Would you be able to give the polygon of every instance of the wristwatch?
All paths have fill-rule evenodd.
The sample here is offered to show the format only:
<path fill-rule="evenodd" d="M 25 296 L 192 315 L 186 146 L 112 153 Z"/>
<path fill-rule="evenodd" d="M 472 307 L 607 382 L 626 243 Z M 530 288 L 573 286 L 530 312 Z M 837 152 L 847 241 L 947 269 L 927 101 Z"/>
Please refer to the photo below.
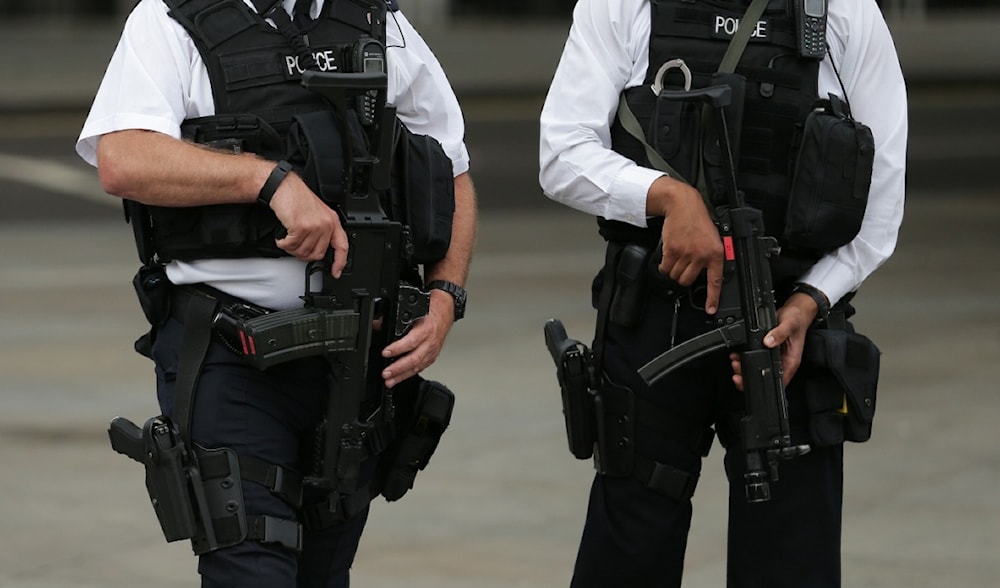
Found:
<path fill-rule="evenodd" d="M 278 162 L 275 166 L 259 192 L 257 201 L 266 206 L 270 206 L 270 202 L 278 188 L 288 174 L 292 171 L 293 167 L 289 162 L 283 160 Z"/>
<path fill-rule="evenodd" d="M 795 284 L 792 289 L 791 294 L 803 293 L 811 297 L 816 304 L 818 309 L 815 322 L 820 323 L 826 320 L 830 314 L 831 306 L 828 298 L 823 292 L 813 286 L 801 282 Z"/>
<path fill-rule="evenodd" d="M 464 317 L 466 308 L 467 296 L 466 290 L 457 284 L 443 280 L 434 280 L 427 284 L 427 289 L 439 289 L 451 295 L 454 300 L 454 320 L 457 321 Z"/>

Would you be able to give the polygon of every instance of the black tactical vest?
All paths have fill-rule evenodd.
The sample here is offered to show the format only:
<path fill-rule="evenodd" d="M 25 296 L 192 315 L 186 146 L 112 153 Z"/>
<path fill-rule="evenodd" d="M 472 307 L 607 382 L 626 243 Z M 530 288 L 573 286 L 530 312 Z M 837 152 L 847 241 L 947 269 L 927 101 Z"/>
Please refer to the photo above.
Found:
<path fill-rule="evenodd" d="M 284 156 L 288 129 L 295 115 L 331 108 L 321 97 L 301 86 L 303 60 L 287 37 L 238 0 L 163 0 L 170 8 L 170 15 L 186 29 L 196 45 L 207 68 L 217 115 L 184 121 L 181 132 L 185 139 L 219 148 L 257 153 L 270 160 L 280 160 Z M 132 222 L 146 225 L 136 229 L 141 255 L 146 262 L 151 252 L 161 261 L 213 258 L 278 257 L 288 255 L 275 245 L 275 232 L 280 226 L 272 210 L 256 203 L 214 205 L 185 208 L 143 206 L 149 217 L 144 219 L 132 206 Z M 326 0 L 318 18 L 301 29 L 319 71 L 354 71 L 352 48 L 360 38 L 368 36 L 384 44 L 387 6 L 395 11 L 395 3 L 382 0 Z M 256 1 L 258 8 L 271 2 Z M 138 236 L 145 229 L 145 239 Z"/>
<path fill-rule="evenodd" d="M 737 182 L 749 205 L 763 211 L 767 234 L 781 235 L 802 124 L 817 101 L 818 60 L 801 59 L 798 54 L 793 2 L 785 0 L 772 0 L 756 28 L 734 72 L 746 78 L 745 97 L 738 142 Z M 692 89 L 713 85 L 712 76 L 717 70 L 749 2 L 718 0 L 651 0 L 652 23 L 649 47 L 649 66 L 643 87 L 625 89 L 624 96 L 646 133 L 646 141 L 657 148 L 669 163 L 670 155 L 661 147 L 685 139 L 685 130 L 653 124 L 657 109 L 656 98 L 650 88 L 662 64 L 674 59 L 682 59 L 692 73 Z M 599 219 L 601 234 L 607 239 L 655 245 L 660 237 L 662 218 L 643 229 L 619 222 Z M 613 149 L 643 166 L 651 167 L 641 144 L 627 132 L 616 117 L 611 132 Z M 669 89 L 683 89 L 679 70 L 668 75 L 665 82 Z"/>

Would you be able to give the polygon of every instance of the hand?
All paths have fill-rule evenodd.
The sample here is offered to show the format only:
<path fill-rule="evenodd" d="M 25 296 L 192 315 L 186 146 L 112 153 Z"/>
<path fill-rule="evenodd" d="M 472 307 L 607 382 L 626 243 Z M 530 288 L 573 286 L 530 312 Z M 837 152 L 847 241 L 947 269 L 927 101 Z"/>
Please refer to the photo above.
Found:
<path fill-rule="evenodd" d="M 293 172 L 288 174 L 271 199 L 271 207 L 286 230 L 286 236 L 275 241 L 278 247 L 299 259 L 305 261 L 317 261 L 323 259 L 331 247 L 335 250 L 331 274 L 338 279 L 346 265 L 349 245 L 348 237 L 341 224 L 339 215 L 322 201 L 302 180 L 298 175 Z"/>
<path fill-rule="evenodd" d="M 818 314 L 818 308 L 814 300 L 806 294 L 798 293 L 792 295 L 785 304 L 777 312 L 778 325 L 765 335 L 764 342 L 765 346 L 772 349 L 781 345 L 781 360 L 783 375 L 783 384 L 787 387 L 800 366 L 806 333 Z M 730 361 L 734 373 L 733 381 L 737 389 L 743 391 L 740 357 L 738 353 L 730 353 Z"/>
<path fill-rule="evenodd" d="M 653 214 L 661 214 L 665 217 L 662 233 L 662 259 L 658 267 L 660 273 L 666 274 L 683 286 L 690 286 L 703 271 L 707 269 L 707 291 L 705 309 L 708 314 L 713 314 L 717 311 L 723 280 L 723 246 L 718 230 L 711 218 L 699 192 L 688 184 L 663 176 L 651 186 L 647 199 L 647 210 Z"/>
<path fill-rule="evenodd" d="M 454 301 L 450 295 L 440 290 L 432 290 L 429 310 L 427 315 L 416 321 L 405 336 L 386 347 L 381 354 L 386 358 L 394 358 L 393 362 L 382 371 L 386 386 L 390 388 L 403 381 L 418 374 L 435 362 L 441 351 L 446 337 L 454 321 Z"/>

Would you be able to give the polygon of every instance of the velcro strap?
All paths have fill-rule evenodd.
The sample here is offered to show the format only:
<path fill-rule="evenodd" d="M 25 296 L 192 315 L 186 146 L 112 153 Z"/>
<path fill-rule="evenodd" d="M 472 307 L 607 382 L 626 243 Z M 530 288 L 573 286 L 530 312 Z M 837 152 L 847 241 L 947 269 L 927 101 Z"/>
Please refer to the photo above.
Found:
<path fill-rule="evenodd" d="M 303 543 L 303 527 L 296 522 L 269 516 L 249 516 L 247 539 L 256 540 L 266 544 L 278 544 L 292 551 L 301 552 Z"/>
<path fill-rule="evenodd" d="M 699 476 L 668 465 L 653 461 L 638 455 L 634 456 L 634 467 L 633 476 L 650 489 L 664 495 L 677 500 L 689 500 L 695 492 Z"/>
<path fill-rule="evenodd" d="M 294 508 L 299 508 L 302 500 L 302 485 L 301 476 L 285 468 L 248 456 L 238 455 L 240 472 L 239 477 L 244 480 L 255 482 L 266 487 Z M 204 454 L 199 457 L 199 466 L 203 480 L 208 480 L 227 477 L 232 474 L 229 467 L 229 462 L 224 454 Z"/>

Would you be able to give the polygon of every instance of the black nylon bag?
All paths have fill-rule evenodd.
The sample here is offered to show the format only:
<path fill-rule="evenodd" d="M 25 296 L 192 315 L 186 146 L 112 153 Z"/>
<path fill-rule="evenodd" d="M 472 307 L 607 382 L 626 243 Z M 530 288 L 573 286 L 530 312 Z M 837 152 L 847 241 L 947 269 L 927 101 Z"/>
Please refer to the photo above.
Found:
<path fill-rule="evenodd" d="M 821 101 L 820 106 L 809 115 L 804 124 L 802 141 L 796 161 L 788 205 L 784 235 L 785 243 L 796 247 L 820 251 L 830 251 L 849 243 L 860 231 L 868 201 L 875 151 L 874 139 L 871 130 L 865 125 L 853 119 L 847 104 L 832 94 L 829 100 Z"/>
<path fill-rule="evenodd" d="M 392 197 L 394 210 L 400 210 L 404 218 L 395 219 L 409 226 L 414 249 L 413 261 L 420 264 L 434 263 L 445 256 L 450 246 L 455 205 L 454 180 L 452 163 L 439 142 L 433 137 L 411 133 L 404 124 L 399 123 L 399 136 L 396 152 L 396 176 Z"/>
<path fill-rule="evenodd" d="M 809 427 L 813 443 L 821 447 L 836 445 L 845 441 L 864 442 L 870 439 L 875 411 L 881 352 L 869 338 L 852 330 L 810 329 L 807 333 L 800 371 L 796 378 L 802 378 L 810 416 Z"/>

